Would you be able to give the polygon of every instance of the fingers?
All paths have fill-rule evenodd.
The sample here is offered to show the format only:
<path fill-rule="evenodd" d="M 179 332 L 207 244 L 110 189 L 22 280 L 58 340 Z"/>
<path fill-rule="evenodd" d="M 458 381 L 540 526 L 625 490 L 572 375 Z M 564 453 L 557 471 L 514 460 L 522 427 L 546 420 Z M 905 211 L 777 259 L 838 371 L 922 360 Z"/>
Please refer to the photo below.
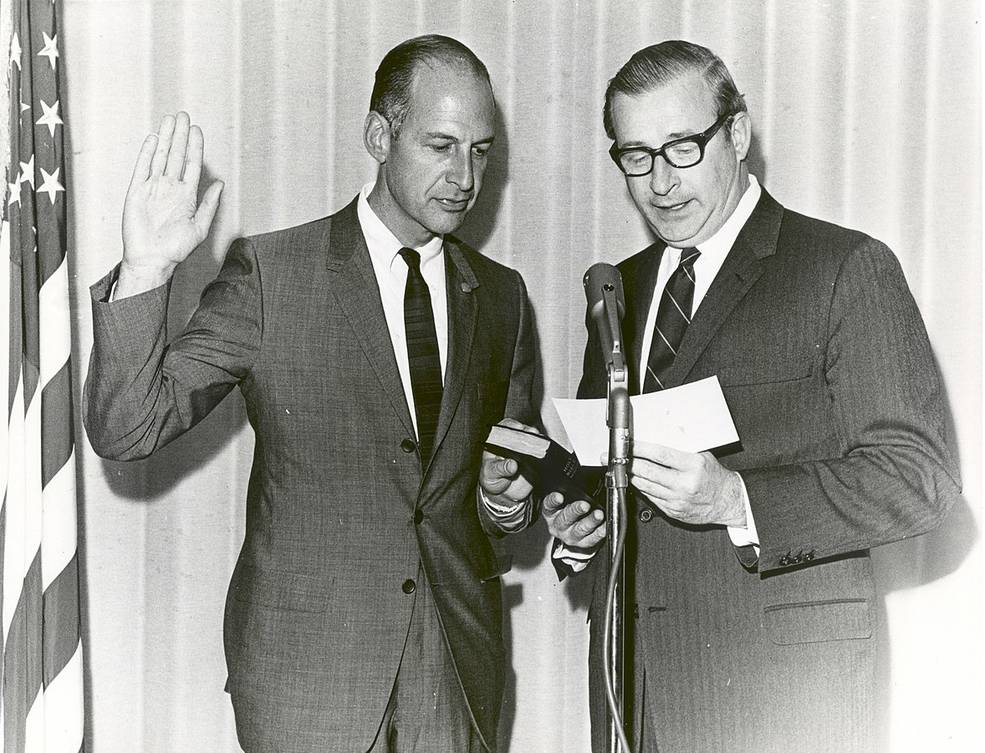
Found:
<path fill-rule="evenodd" d="M 558 514 L 556 522 L 563 528 L 574 527 L 582 523 L 582 536 L 586 533 L 605 517 L 601 510 L 593 510 L 591 504 L 584 500 L 579 500 L 567 506 Z"/>
<path fill-rule="evenodd" d="M 632 475 L 630 481 L 631 485 L 646 495 L 656 504 L 662 507 L 664 504 L 668 504 L 671 499 L 675 499 L 679 496 L 674 490 L 660 483 L 655 482 L 645 477 L 637 475 Z"/>
<path fill-rule="evenodd" d="M 200 178 L 204 157 L 204 138 L 201 130 L 199 126 L 191 126 L 189 131 L 184 172 L 182 180 L 192 186 L 197 188 L 198 182 Z"/>
<path fill-rule="evenodd" d="M 586 548 L 592 548 L 596 546 L 605 538 L 606 532 L 606 527 L 601 517 L 598 520 L 599 524 L 592 530 L 581 538 L 579 545 Z M 600 511 L 596 511 L 600 516 Z"/>
<path fill-rule="evenodd" d="M 556 500 L 551 500 L 549 507 L 544 508 L 550 532 L 566 544 L 571 546 L 588 547 L 593 546 L 603 539 L 605 535 L 604 514 L 601 510 L 595 509 L 586 501 L 580 500 L 564 506 L 558 509 Z"/>
<path fill-rule="evenodd" d="M 537 428 L 523 423 L 516 419 L 509 417 L 504 417 L 499 423 L 500 425 L 520 430 L 537 433 L 538 432 Z"/>
<path fill-rule="evenodd" d="M 190 126 L 190 120 L 188 114 L 182 111 L 176 114 L 170 149 L 167 158 L 164 174 L 178 181 L 184 169 Z"/>
<path fill-rule="evenodd" d="M 633 447 L 633 457 L 644 458 L 667 467 L 680 469 L 692 464 L 694 453 L 686 452 L 662 445 L 640 440 L 634 440 Z"/>
<path fill-rule="evenodd" d="M 223 182 L 217 180 L 210 185 L 203 196 L 202 200 L 197 209 L 194 218 L 194 222 L 200 238 L 204 240 L 207 236 L 219 205 L 220 196 L 224 186 Z"/>
<path fill-rule="evenodd" d="M 175 116 L 167 115 L 162 119 L 157 136 L 157 143 L 155 152 L 151 163 L 150 172 L 151 176 L 163 174 L 166 167 L 171 146 L 171 142 L 175 127 Z"/>
<path fill-rule="evenodd" d="M 504 478 L 508 479 L 516 476 L 519 469 L 518 464 L 515 460 L 493 456 L 489 456 L 489 460 L 486 464 L 487 477 L 491 480 Z"/>
<path fill-rule="evenodd" d="M 144 140 L 141 146 L 134 168 L 131 178 L 130 186 L 145 181 L 149 176 L 152 160 L 156 151 L 159 138 L 156 134 L 149 134 Z"/>
<path fill-rule="evenodd" d="M 549 517 L 553 516 L 564 507 L 565 503 L 564 496 L 558 492 L 552 492 L 545 497 L 542 502 L 542 510 L 545 515 Z"/>

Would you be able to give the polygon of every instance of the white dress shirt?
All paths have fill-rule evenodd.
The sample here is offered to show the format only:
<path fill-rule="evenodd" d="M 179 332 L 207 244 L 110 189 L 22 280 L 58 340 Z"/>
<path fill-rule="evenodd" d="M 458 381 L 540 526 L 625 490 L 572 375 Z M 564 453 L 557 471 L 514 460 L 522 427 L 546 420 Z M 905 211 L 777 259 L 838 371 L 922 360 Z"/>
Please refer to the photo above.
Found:
<path fill-rule="evenodd" d="M 408 267 L 398 251 L 404 247 L 368 204 L 368 197 L 375 184 L 370 182 L 361 189 L 357 203 L 357 215 L 369 252 L 380 294 L 393 349 L 412 422 L 417 432 L 416 413 L 411 380 L 404 317 L 404 298 Z M 421 273 L 429 289 L 438 344 L 441 372 L 444 380 L 447 353 L 448 323 L 445 266 L 442 237 L 438 236 L 419 248 Z"/>

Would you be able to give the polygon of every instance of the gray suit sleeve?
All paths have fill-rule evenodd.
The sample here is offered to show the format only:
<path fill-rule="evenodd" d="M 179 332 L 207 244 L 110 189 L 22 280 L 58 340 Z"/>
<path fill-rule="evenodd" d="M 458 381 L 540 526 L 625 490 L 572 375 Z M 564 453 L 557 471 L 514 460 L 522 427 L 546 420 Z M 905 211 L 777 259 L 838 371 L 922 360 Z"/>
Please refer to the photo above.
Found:
<path fill-rule="evenodd" d="M 865 549 L 925 532 L 938 525 L 959 494 L 959 476 L 954 458 L 945 441 L 945 404 L 940 380 L 924 325 L 895 256 L 882 244 L 868 238 L 846 256 L 835 283 L 829 315 L 824 369 L 830 405 L 839 432 L 840 457 L 742 471 L 762 545 L 760 571 Z"/>
<path fill-rule="evenodd" d="M 109 275 L 91 288 L 94 340 L 83 397 L 83 421 L 93 449 L 102 457 L 124 460 L 144 458 L 199 422 L 248 374 L 261 345 L 262 315 L 259 272 L 253 247 L 247 239 L 234 242 L 216 279 L 204 290 L 199 306 L 181 335 L 170 346 L 166 342 L 166 323 L 170 284 L 111 304 L 105 300 L 116 274 Z"/>

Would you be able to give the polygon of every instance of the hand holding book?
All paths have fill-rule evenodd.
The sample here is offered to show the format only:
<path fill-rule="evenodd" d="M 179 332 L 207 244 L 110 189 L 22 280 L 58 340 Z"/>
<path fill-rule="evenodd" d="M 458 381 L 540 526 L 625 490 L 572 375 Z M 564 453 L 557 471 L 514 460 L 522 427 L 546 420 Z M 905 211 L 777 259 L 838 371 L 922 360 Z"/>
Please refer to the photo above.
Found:
<path fill-rule="evenodd" d="M 594 497 L 601 478 L 597 472 L 582 468 L 576 456 L 548 437 L 530 429 L 521 429 L 501 423 L 493 426 L 485 444 L 487 450 L 501 457 L 514 459 L 518 463 L 521 474 L 529 480 L 537 494 L 542 498 L 553 492 L 561 492 L 567 502 L 582 500 L 595 505 Z"/>

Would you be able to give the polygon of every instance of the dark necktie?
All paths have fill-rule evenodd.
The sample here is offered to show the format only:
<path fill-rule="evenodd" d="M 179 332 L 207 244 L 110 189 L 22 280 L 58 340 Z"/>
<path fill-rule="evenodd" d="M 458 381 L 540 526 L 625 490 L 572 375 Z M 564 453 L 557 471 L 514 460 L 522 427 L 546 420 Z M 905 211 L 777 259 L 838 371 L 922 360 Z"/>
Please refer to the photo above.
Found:
<path fill-rule="evenodd" d="M 643 388 L 644 393 L 663 389 L 666 375 L 673 363 L 691 318 L 695 281 L 693 266 L 700 254 L 696 248 L 683 248 L 680 263 L 667 281 L 659 303 Z"/>
<path fill-rule="evenodd" d="M 439 352 L 429 289 L 420 271 L 420 254 L 415 250 L 403 247 L 399 252 L 408 267 L 404 299 L 404 315 L 407 347 L 418 434 L 418 441 L 422 466 L 426 465 L 433 448 L 443 390 Z"/>

